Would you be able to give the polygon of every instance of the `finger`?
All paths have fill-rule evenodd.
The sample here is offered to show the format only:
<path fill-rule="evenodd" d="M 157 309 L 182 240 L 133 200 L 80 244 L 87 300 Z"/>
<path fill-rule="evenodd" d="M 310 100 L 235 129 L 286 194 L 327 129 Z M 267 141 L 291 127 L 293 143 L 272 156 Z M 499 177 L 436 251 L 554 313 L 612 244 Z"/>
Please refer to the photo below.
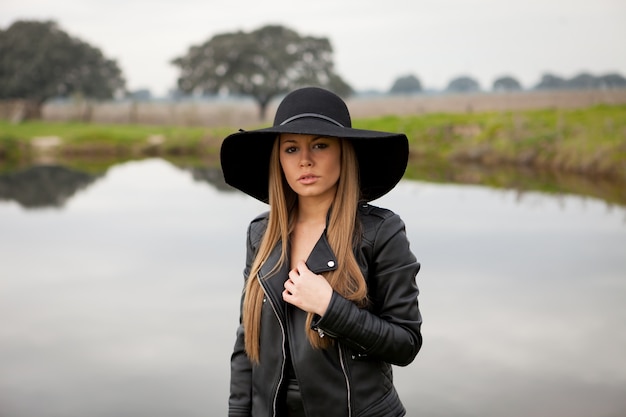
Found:
<path fill-rule="evenodd" d="M 298 268 L 293 268 L 288 274 L 289 278 L 293 279 L 298 277 L 300 275 L 298 270 L 296 269 Z"/>
<path fill-rule="evenodd" d="M 301 261 L 298 262 L 296 268 L 298 271 L 300 275 L 305 272 L 309 271 L 309 270 L 305 262 L 301 260 Z"/>

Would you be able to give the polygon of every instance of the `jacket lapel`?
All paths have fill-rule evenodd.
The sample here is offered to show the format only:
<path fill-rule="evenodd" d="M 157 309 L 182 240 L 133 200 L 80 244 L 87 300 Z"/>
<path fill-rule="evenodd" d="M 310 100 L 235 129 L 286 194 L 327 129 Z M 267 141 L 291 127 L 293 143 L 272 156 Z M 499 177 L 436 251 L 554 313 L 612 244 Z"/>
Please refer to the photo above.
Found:
<path fill-rule="evenodd" d="M 288 255 L 284 264 L 279 269 L 274 270 L 280 258 L 282 242 L 279 241 L 270 254 L 268 258 L 261 267 L 258 275 L 261 284 L 266 294 L 276 306 L 281 306 L 277 311 L 284 312 L 285 303 L 281 296 L 284 289 L 284 283 L 288 278 L 290 260 L 289 253 L 290 245 L 288 245 Z M 306 262 L 307 266 L 312 272 L 316 274 L 337 269 L 337 260 L 335 255 L 332 250 L 324 232 L 312 250 Z"/>
<path fill-rule="evenodd" d="M 334 254 L 326 237 L 326 232 L 324 232 L 312 250 L 306 262 L 307 266 L 313 273 L 320 274 L 320 273 L 337 269 L 337 260 L 335 254 Z"/>

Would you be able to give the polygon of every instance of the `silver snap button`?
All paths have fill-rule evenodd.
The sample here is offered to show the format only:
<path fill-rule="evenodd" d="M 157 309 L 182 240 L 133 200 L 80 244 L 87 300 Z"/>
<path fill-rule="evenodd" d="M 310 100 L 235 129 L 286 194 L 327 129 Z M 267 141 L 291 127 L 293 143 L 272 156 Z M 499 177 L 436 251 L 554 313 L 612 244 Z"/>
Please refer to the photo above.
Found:
<path fill-rule="evenodd" d="M 335 266 L 335 262 L 331 260 L 330 261 L 329 260 L 327 264 L 328 266 L 329 267 L 333 267 Z"/>

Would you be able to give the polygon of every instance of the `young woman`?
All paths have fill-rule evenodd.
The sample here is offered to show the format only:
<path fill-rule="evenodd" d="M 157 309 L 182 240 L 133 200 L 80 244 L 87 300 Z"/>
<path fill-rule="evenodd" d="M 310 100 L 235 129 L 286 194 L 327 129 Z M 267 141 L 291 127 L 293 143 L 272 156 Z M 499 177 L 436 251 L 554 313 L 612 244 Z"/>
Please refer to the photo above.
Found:
<path fill-rule="evenodd" d="M 423 343 L 415 277 L 421 267 L 410 250 L 402 220 L 393 212 L 367 204 L 391 190 L 403 176 L 408 158 L 408 142 L 405 135 L 352 128 L 349 112 L 343 100 L 327 90 L 309 87 L 296 90 L 287 95 L 278 107 L 273 127 L 235 133 L 225 138 L 221 150 L 221 163 L 226 182 L 253 197 L 269 204 L 269 210 L 252 221 L 248 228 L 246 265 L 244 271 L 245 287 L 242 295 L 240 323 L 232 356 L 229 416 L 268 417 L 392 417 L 406 414 L 393 384 L 392 365 L 406 366 L 413 361 Z"/>

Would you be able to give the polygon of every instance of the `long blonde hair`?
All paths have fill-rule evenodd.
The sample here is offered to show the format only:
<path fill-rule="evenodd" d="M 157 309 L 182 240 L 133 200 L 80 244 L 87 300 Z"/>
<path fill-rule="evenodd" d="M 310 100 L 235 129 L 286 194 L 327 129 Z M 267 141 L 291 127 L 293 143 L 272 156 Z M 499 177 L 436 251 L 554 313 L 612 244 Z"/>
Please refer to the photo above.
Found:
<path fill-rule="evenodd" d="M 337 269 L 323 274 L 334 290 L 347 299 L 362 307 L 367 304 L 367 286 L 352 249 L 356 243 L 358 226 L 356 216 L 359 197 L 358 163 L 352 144 L 345 139 L 341 141 L 341 170 L 335 197 L 331 208 L 326 232 L 329 243 L 338 260 Z M 281 242 L 281 255 L 278 264 L 274 267 L 274 271 L 281 267 L 288 258 L 287 252 L 289 236 L 293 228 L 297 203 L 297 196 L 286 183 L 279 160 L 279 138 L 274 143 L 270 159 L 269 192 L 269 204 L 270 208 L 268 225 L 247 280 L 243 305 L 243 324 L 245 331 L 245 347 L 247 354 L 252 361 L 258 363 L 260 359 L 260 331 L 261 311 L 264 294 L 257 277 L 260 268 L 267 259 L 275 245 Z M 314 314 L 308 312 L 305 329 L 308 340 L 314 348 L 326 348 L 332 345 L 332 339 L 320 337 L 317 332 L 310 329 Z"/>

